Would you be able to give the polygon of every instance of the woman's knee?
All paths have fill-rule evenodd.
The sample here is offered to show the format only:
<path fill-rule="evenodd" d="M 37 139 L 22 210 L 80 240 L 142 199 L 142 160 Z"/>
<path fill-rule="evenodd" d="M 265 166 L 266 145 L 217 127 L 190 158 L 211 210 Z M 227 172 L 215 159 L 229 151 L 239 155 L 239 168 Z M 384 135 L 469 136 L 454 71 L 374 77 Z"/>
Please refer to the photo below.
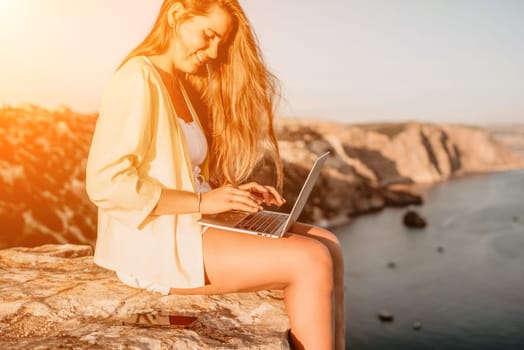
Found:
<path fill-rule="evenodd" d="M 330 290 L 333 288 L 333 271 L 334 267 L 333 258 L 328 247 L 323 242 L 312 239 L 307 239 L 298 249 L 299 251 L 296 255 L 296 259 L 293 264 L 295 267 L 294 276 L 299 280 L 318 285 Z"/>
<path fill-rule="evenodd" d="M 322 229 L 323 233 L 323 238 L 324 236 L 327 240 L 326 244 L 331 253 L 331 254 L 333 258 L 334 264 L 338 266 L 341 265 L 343 266 L 343 252 L 341 244 L 337 236 L 331 232 L 326 230 Z"/>
<path fill-rule="evenodd" d="M 333 261 L 334 265 L 338 267 L 343 265 L 343 253 L 341 244 L 337 236 L 330 231 L 316 226 L 312 226 L 303 224 L 297 227 L 297 233 L 305 235 L 311 237 L 320 241 L 328 248 L 331 254 Z"/>
<path fill-rule="evenodd" d="M 341 244 L 338 238 L 335 234 L 330 231 L 320 227 L 314 226 L 312 226 L 310 231 L 309 231 L 312 235 L 316 236 L 321 237 L 327 240 L 335 247 L 341 248 Z"/>

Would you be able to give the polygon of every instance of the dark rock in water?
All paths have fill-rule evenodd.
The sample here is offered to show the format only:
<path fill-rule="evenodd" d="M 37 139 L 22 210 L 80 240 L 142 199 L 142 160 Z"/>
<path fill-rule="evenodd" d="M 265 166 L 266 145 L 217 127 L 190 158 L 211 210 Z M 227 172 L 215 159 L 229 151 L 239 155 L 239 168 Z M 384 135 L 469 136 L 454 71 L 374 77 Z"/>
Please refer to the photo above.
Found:
<path fill-rule="evenodd" d="M 403 217 L 403 222 L 405 226 L 412 228 L 424 228 L 426 225 L 426 220 L 415 211 L 413 210 L 409 210 L 411 211 L 406 212 Z"/>
<path fill-rule="evenodd" d="M 422 327 L 422 323 L 419 321 L 415 321 L 412 326 L 413 329 L 416 330 L 420 330 Z"/>
<path fill-rule="evenodd" d="M 378 317 L 381 322 L 393 322 L 394 318 L 393 314 L 392 314 L 386 310 L 382 310 L 378 312 Z"/>
<path fill-rule="evenodd" d="M 440 246 L 437 247 L 437 252 L 442 253 L 445 251 L 444 247 Z"/>
<path fill-rule="evenodd" d="M 395 268 L 397 265 L 395 262 L 391 261 L 387 263 L 387 266 L 390 268 Z"/>

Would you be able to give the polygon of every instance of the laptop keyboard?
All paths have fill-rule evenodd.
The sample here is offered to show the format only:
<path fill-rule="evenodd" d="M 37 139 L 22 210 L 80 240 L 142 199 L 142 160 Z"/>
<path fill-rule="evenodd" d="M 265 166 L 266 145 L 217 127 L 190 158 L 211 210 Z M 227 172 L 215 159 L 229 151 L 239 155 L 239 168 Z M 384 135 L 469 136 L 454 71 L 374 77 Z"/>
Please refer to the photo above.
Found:
<path fill-rule="evenodd" d="M 262 212 L 253 213 L 248 215 L 241 221 L 234 226 L 237 228 L 251 230 L 253 231 L 267 233 L 274 233 L 282 224 L 289 216 L 276 213 L 266 212 L 262 211 Z"/>

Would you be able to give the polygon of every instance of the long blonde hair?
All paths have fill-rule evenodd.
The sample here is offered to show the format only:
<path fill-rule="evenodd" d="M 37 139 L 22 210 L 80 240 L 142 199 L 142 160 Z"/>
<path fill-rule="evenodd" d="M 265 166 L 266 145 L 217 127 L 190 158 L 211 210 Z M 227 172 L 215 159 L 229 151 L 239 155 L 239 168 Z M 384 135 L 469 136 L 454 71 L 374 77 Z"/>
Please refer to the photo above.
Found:
<path fill-rule="evenodd" d="M 123 60 L 122 64 L 134 56 L 163 54 L 167 49 L 172 32 L 167 19 L 168 10 L 176 2 L 182 3 L 187 12 L 178 20 L 177 27 L 182 21 L 198 15 L 206 15 L 211 7 L 216 4 L 232 16 L 233 27 L 226 42 L 221 45 L 217 58 L 194 74 L 188 74 L 186 78 L 200 94 L 210 113 L 210 180 L 214 185 L 239 184 L 250 178 L 254 170 L 264 158 L 273 160 L 277 187 L 282 189 L 283 177 L 282 166 L 273 125 L 276 100 L 280 95 L 278 81 L 268 70 L 262 58 L 257 39 L 245 14 L 237 0 L 165 0 L 153 28 L 146 38 Z"/>

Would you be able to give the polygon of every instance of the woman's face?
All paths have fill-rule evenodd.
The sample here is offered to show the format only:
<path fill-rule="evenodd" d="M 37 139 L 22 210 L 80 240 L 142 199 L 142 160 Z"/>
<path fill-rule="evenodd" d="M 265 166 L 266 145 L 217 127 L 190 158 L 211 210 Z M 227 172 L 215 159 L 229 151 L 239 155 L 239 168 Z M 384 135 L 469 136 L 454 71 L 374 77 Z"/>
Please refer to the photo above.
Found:
<path fill-rule="evenodd" d="M 174 35 L 170 50 L 175 68 L 186 73 L 195 73 L 201 66 L 217 57 L 220 45 L 226 41 L 232 25 L 232 20 L 230 15 L 218 5 L 213 5 L 205 16 L 196 16 L 182 22 L 178 28 L 178 33 Z"/>

